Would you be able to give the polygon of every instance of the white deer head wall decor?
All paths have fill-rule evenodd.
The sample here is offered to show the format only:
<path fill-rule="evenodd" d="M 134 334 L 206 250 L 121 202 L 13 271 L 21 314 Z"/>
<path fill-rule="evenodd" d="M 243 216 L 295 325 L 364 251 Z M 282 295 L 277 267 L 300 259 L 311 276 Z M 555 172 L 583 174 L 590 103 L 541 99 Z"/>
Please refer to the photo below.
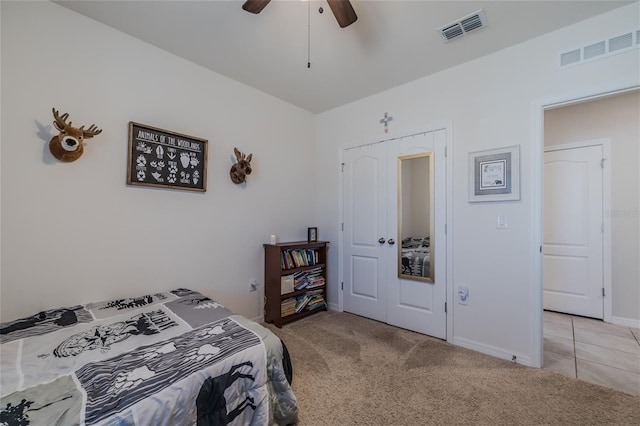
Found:
<path fill-rule="evenodd" d="M 58 129 L 59 134 L 53 137 L 49 144 L 50 151 L 54 157 L 63 162 L 73 162 L 82 156 L 83 152 L 83 141 L 99 134 L 103 131 L 93 124 L 86 130 L 83 125 L 79 128 L 73 127 L 71 121 L 66 122 L 70 114 L 66 113 L 60 116 L 57 110 L 54 107 L 52 110 L 54 118 L 53 124 Z"/>

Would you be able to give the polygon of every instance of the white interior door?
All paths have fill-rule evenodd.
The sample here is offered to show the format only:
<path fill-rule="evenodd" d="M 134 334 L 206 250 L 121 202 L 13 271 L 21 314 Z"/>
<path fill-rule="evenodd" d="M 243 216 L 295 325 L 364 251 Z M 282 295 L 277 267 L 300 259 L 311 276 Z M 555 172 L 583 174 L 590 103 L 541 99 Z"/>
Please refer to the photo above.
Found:
<path fill-rule="evenodd" d="M 345 311 L 381 321 L 386 321 L 386 272 L 387 204 L 386 188 L 387 168 L 387 150 L 383 143 L 349 149 L 344 151 L 344 170 L 343 174 L 344 184 L 343 279 L 343 307 Z M 384 239 L 383 243 L 379 242 L 380 237 Z"/>
<path fill-rule="evenodd" d="M 446 129 L 394 140 L 389 146 L 390 168 L 388 189 L 389 223 L 393 231 L 393 237 L 399 246 L 392 247 L 389 254 L 387 316 L 387 323 L 428 335 L 444 339 L 446 338 L 446 314 L 445 310 L 446 294 L 446 240 L 444 231 L 446 211 L 446 163 L 445 159 Z M 434 217 L 429 231 L 431 243 L 430 262 L 434 272 L 434 282 L 429 282 L 400 278 L 398 271 L 402 269 L 400 252 L 401 238 L 411 237 L 407 235 L 398 236 L 398 189 L 398 157 L 425 153 L 433 153 L 433 160 L 430 165 L 433 169 L 430 178 L 434 179 L 433 191 L 434 189 L 432 210 Z"/>
<path fill-rule="evenodd" d="M 602 145 L 584 147 L 544 152 L 544 253 L 543 257 L 544 309 L 602 319 L 603 312 L 603 196 Z"/>
<path fill-rule="evenodd" d="M 446 240 L 444 229 L 446 214 L 446 172 L 445 149 L 447 141 L 446 129 L 348 149 L 343 152 L 344 217 L 343 244 L 343 310 L 436 337 L 446 339 Z M 398 278 L 399 253 L 398 228 L 398 155 L 434 152 L 434 169 L 433 174 L 435 185 L 434 231 L 430 237 L 436 250 L 431 252 L 431 260 L 435 273 L 434 283 Z"/>

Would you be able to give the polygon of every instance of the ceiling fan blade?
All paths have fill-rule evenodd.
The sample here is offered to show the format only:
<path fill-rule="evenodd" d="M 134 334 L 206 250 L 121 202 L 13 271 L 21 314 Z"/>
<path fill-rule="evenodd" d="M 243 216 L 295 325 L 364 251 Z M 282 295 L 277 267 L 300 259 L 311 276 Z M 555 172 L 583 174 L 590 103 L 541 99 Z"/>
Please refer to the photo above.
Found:
<path fill-rule="evenodd" d="M 243 9 L 248 12 L 256 14 L 260 13 L 267 5 L 270 1 L 271 0 L 248 0 L 243 4 L 242 9 Z"/>
<path fill-rule="evenodd" d="M 357 16 L 351 4 L 348 0 L 326 0 L 341 28 L 349 26 L 357 20 Z"/>

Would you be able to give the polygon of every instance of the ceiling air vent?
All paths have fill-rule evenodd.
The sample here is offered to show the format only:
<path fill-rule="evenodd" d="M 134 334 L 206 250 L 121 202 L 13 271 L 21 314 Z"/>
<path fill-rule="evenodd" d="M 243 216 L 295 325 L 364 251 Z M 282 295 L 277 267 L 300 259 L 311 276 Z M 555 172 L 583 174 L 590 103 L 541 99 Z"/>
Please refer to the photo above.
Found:
<path fill-rule="evenodd" d="M 640 47 L 640 30 L 636 30 L 603 40 L 578 48 L 576 48 L 566 52 L 560 53 L 559 63 L 561 68 L 575 65 L 607 57 L 615 54 L 620 53 L 636 48 Z"/>
<path fill-rule="evenodd" d="M 447 41 L 464 34 L 462 29 L 459 23 L 454 24 L 441 29 L 442 34 L 443 36 Z"/>
<path fill-rule="evenodd" d="M 469 15 L 459 19 L 439 29 L 444 39 L 448 41 L 472 31 L 483 27 L 487 25 L 486 17 L 484 11 L 481 9 Z"/>

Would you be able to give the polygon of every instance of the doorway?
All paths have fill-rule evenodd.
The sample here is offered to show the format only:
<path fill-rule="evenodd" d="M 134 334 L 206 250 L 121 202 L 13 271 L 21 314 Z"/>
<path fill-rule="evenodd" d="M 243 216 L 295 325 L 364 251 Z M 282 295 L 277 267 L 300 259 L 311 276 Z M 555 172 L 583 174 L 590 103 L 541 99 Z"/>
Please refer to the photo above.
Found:
<path fill-rule="evenodd" d="M 638 145 L 638 86 L 616 87 L 612 84 L 609 90 L 598 92 L 583 92 L 582 96 L 558 97 L 535 104 L 533 166 L 535 211 L 537 218 L 534 231 L 539 237 L 541 256 L 535 258 L 536 277 L 540 285 L 539 293 L 535 295 L 534 304 L 540 311 L 539 323 L 534 323 L 534 336 L 539 363 L 534 365 L 542 367 L 545 359 L 543 336 L 543 310 L 546 296 L 543 285 L 548 271 L 543 265 L 546 253 L 542 249 L 546 224 L 543 213 L 547 210 L 545 190 L 549 183 L 544 175 L 544 150 L 549 151 L 548 145 L 570 144 L 564 147 L 569 149 L 582 145 L 603 145 L 604 184 L 602 218 L 605 233 L 603 237 L 603 250 L 605 258 L 602 273 L 604 280 L 603 312 L 601 321 L 603 334 L 613 327 L 609 322 L 626 327 L 637 328 L 639 323 L 636 312 L 639 298 L 637 288 L 640 253 L 638 246 L 639 236 L 638 203 L 640 179 L 636 165 L 640 156 Z M 632 101 L 613 113 L 607 112 L 604 107 L 626 99 Z M 548 129 L 555 126 L 561 136 L 550 142 Z M 576 370 L 580 379 L 578 346 L 582 343 L 576 340 L 574 348 L 574 358 L 577 354 Z M 544 313 L 544 335 L 547 336 L 548 322 L 549 312 Z M 630 137 L 619 133 L 623 127 L 631 128 Z M 610 148 L 607 153 L 607 143 L 601 140 L 610 137 Z M 600 138 L 600 142 L 591 140 L 582 144 L 576 141 Z M 611 191 L 607 201 L 607 177 Z M 580 313 L 578 318 L 595 315 Z M 578 321 L 579 329 L 587 319 Z M 604 118 L 609 121 L 607 126 L 602 125 Z M 629 287 L 625 281 L 635 283 Z M 596 121 L 601 126 L 594 129 Z M 612 253 L 608 261 L 606 253 Z M 537 187 L 536 182 L 545 182 Z M 557 116 L 549 114 L 557 112 Z"/>

